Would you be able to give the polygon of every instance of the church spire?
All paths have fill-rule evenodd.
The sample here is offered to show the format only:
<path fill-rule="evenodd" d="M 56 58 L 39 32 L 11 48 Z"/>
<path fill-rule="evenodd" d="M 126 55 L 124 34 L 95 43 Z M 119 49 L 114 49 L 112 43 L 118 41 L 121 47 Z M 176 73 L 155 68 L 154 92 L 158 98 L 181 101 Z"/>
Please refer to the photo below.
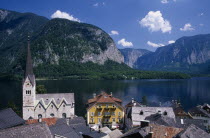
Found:
<path fill-rule="evenodd" d="M 28 40 L 27 53 L 26 69 L 25 73 L 25 77 L 29 76 L 30 75 L 35 75 L 33 73 L 33 69 L 31 56 L 30 45 L 30 38 L 28 35 Z"/>

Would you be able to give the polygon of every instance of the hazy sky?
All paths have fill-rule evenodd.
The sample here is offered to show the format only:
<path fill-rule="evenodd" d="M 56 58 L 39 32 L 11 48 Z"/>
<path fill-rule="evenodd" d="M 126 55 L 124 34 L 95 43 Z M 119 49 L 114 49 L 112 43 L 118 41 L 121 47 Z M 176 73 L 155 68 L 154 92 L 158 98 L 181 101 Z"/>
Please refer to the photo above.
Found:
<path fill-rule="evenodd" d="M 0 8 L 22 12 L 32 12 L 50 19 L 53 17 L 65 18 L 76 21 L 93 24 L 101 28 L 111 35 L 115 42 L 118 48 L 123 48 L 127 47 L 136 48 L 148 49 L 153 51 L 157 48 L 173 42 L 177 39 L 183 36 L 189 36 L 199 34 L 205 34 L 210 33 L 210 0 L 0 0 Z"/>

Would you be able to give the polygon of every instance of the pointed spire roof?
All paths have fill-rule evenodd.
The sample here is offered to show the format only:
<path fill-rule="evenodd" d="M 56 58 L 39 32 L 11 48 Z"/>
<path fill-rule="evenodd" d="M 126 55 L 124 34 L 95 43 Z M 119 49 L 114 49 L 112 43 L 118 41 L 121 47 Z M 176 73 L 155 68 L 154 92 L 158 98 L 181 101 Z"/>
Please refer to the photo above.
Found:
<path fill-rule="evenodd" d="M 30 38 L 28 35 L 28 39 L 27 54 L 26 68 L 25 73 L 25 80 L 28 76 L 30 81 L 31 81 L 32 85 L 34 85 L 35 81 L 35 77 L 33 73 L 33 68 L 31 55 L 30 46 Z"/>

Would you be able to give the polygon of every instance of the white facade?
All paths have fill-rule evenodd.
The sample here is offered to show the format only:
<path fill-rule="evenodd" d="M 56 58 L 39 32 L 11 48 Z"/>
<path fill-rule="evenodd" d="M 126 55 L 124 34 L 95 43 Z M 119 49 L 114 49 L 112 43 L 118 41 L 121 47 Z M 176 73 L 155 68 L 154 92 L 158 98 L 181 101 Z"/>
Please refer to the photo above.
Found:
<path fill-rule="evenodd" d="M 158 114 L 156 113 L 162 114 L 168 117 L 175 119 L 175 115 L 173 109 L 174 108 L 168 107 L 132 107 L 132 114 L 131 112 L 132 118 L 132 124 L 133 126 L 137 126 L 141 124 L 139 123 L 143 120 L 145 120 L 145 118 L 153 114 Z"/>
<path fill-rule="evenodd" d="M 74 93 L 68 93 L 48 94 L 36 94 L 36 84 L 34 83 L 34 85 L 31 83 L 30 76 L 28 78 L 27 76 L 23 84 L 23 119 L 27 120 L 30 119 L 47 118 L 51 117 L 64 118 L 72 117 L 75 115 L 74 110 Z M 35 79 L 35 77 L 32 77 L 32 79 Z M 32 81 L 36 82 L 35 81 L 35 80 Z"/>

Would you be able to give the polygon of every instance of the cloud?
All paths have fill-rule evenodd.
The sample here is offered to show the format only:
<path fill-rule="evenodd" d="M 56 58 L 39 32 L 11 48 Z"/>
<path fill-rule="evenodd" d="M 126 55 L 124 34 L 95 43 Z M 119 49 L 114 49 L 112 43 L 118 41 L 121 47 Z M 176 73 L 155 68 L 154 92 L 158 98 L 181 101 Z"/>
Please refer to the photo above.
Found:
<path fill-rule="evenodd" d="M 199 23 L 199 26 L 203 26 L 205 25 L 201 23 L 200 25 Z"/>
<path fill-rule="evenodd" d="M 181 31 L 191 31 L 195 30 L 190 23 L 186 23 L 188 24 L 185 24 L 183 28 L 180 28 Z"/>
<path fill-rule="evenodd" d="M 161 0 L 161 3 L 165 4 L 170 2 L 167 0 Z"/>
<path fill-rule="evenodd" d="M 93 4 L 94 7 L 98 7 L 99 5 L 99 3 L 97 3 Z"/>
<path fill-rule="evenodd" d="M 150 41 L 149 41 L 146 43 L 150 46 L 155 47 L 161 47 L 166 45 L 160 43 L 158 44 L 154 43 Z"/>
<path fill-rule="evenodd" d="M 119 39 L 118 44 L 123 46 L 124 47 L 132 47 L 133 46 L 132 42 L 129 42 L 124 39 L 126 38 L 124 38 L 120 40 Z"/>
<path fill-rule="evenodd" d="M 166 4 L 170 2 L 168 1 L 173 1 L 171 0 L 161 0 L 161 3 L 164 4 Z M 173 0 L 174 1 L 172 2 L 176 2 L 176 0 Z"/>
<path fill-rule="evenodd" d="M 172 27 L 169 21 L 165 19 L 162 17 L 162 13 L 159 11 L 153 12 L 155 11 L 151 11 L 140 21 L 138 22 L 142 25 L 140 26 L 147 27 L 149 31 L 153 32 L 162 31 L 162 33 L 170 32 L 168 33 L 170 33 L 172 29 Z"/>
<path fill-rule="evenodd" d="M 52 17 L 50 18 L 60 18 L 67 19 L 73 21 L 79 22 L 81 21 L 77 18 L 73 17 L 74 16 L 70 14 L 65 12 L 60 12 L 62 11 L 58 10 L 50 16 Z"/>
<path fill-rule="evenodd" d="M 119 35 L 119 32 L 114 30 L 112 30 L 110 34 L 111 35 Z"/>
<path fill-rule="evenodd" d="M 204 14 L 205 13 L 201 13 L 197 16 L 203 16 Z"/>
<path fill-rule="evenodd" d="M 168 44 L 171 44 L 176 42 L 174 40 L 170 40 L 169 42 L 168 40 Z"/>

